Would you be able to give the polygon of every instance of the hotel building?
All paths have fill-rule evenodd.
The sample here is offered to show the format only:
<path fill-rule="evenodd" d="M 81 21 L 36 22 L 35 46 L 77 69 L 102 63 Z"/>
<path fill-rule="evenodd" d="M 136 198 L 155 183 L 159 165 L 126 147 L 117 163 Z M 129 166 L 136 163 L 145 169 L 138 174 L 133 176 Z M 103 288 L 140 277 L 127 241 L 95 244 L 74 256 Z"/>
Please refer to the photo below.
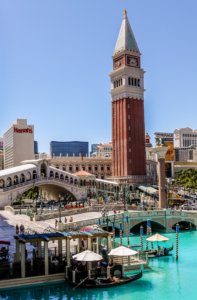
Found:
<path fill-rule="evenodd" d="M 13 167 L 19 165 L 21 161 L 34 159 L 34 126 L 32 125 L 28 125 L 26 119 L 17 119 L 11 126 L 4 134 L 3 138 L 4 148 L 4 168 L 8 168 Z"/>
<path fill-rule="evenodd" d="M 3 143 L 3 138 L 0 138 L 0 169 L 1 171 L 4 167 L 4 158 Z"/>
<path fill-rule="evenodd" d="M 78 141 L 64 141 L 66 142 L 58 141 L 51 141 L 50 144 L 50 153 L 51 157 L 57 157 L 66 156 L 70 157 L 75 156 L 88 156 L 89 154 L 89 144 L 88 142 Z"/>

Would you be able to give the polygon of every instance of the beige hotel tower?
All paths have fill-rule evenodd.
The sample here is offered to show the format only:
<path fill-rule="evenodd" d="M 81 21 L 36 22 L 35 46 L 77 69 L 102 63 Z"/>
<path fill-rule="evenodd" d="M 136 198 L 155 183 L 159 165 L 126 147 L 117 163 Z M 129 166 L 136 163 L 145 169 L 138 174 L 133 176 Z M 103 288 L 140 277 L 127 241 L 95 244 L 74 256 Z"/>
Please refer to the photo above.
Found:
<path fill-rule="evenodd" d="M 26 160 L 34 159 L 34 126 L 32 125 L 28 125 L 26 119 L 17 119 L 12 125 L 4 134 L 3 138 L 4 148 L 4 168 L 8 168 L 13 167 L 19 165 L 21 161 Z"/>

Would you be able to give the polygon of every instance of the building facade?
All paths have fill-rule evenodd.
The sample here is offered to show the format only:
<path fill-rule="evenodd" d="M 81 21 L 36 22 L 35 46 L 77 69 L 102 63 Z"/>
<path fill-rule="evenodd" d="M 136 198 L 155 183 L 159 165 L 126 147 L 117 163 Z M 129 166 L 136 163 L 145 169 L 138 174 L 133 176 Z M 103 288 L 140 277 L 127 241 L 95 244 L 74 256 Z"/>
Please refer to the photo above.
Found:
<path fill-rule="evenodd" d="M 91 147 L 90 156 L 96 156 L 97 146 L 100 144 L 91 144 Z"/>
<path fill-rule="evenodd" d="M 75 173 L 79 171 L 85 171 L 92 174 L 96 176 L 96 178 L 103 179 L 110 177 L 112 173 L 112 167 L 111 158 L 89 157 L 54 157 L 49 160 L 51 166 L 71 173 Z"/>
<path fill-rule="evenodd" d="M 4 168 L 8 168 L 13 167 L 19 165 L 21 161 L 26 160 L 34 159 L 34 126 L 32 125 L 28 125 L 26 119 L 17 119 L 11 126 L 4 134 L 3 138 L 4 148 Z"/>
<path fill-rule="evenodd" d="M 147 148 L 151 148 L 152 146 L 150 136 L 146 131 L 145 138 L 145 147 Z"/>
<path fill-rule="evenodd" d="M 4 158 L 3 143 L 3 138 L 0 138 L 0 169 L 1 171 L 4 167 Z"/>
<path fill-rule="evenodd" d="M 176 148 L 180 148 L 187 147 L 185 148 L 192 146 L 197 147 L 197 130 L 192 130 L 192 129 L 188 127 L 186 128 L 176 129 L 174 132 L 174 143 Z"/>
<path fill-rule="evenodd" d="M 174 137 L 173 133 L 161 132 L 155 132 L 155 142 L 156 146 L 167 146 L 168 148 L 168 149 L 165 155 L 165 174 L 167 178 L 171 178 L 173 175 L 173 170 L 174 152 Z"/>
<path fill-rule="evenodd" d="M 95 153 L 95 156 L 100 157 L 111 157 L 112 155 L 112 143 L 110 142 L 108 143 L 101 143 L 97 145 Z"/>
<path fill-rule="evenodd" d="M 38 141 L 34 141 L 34 154 L 37 155 L 39 154 L 38 149 Z"/>
<path fill-rule="evenodd" d="M 50 144 L 50 153 L 51 157 L 57 157 L 66 156 L 70 157 L 75 156 L 82 156 L 84 157 L 89 155 L 89 144 L 88 142 L 78 141 L 68 141 L 64 142 L 58 141 L 51 141 Z"/>
<path fill-rule="evenodd" d="M 110 180 L 112 176 L 112 158 L 110 157 L 83 157 L 54 157 L 49 159 L 48 159 L 51 166 L 61 170 L 66 171 L 71 173 L 75 173 L 79 171 L 85 171 L 91 174 L 95 175 L 96 178 L 101 179 L 108 179 Z M 147 174 L 150 178 L 149 183 L 155 184 L 156 180 L 156 162 L 152 156 L 148 155 L 148 153 L 147 152 L 146 168 Z M 146 148 L 149 149 L 151 148 Z"/>
<path fill-rule="evenodd" d="M 140 52 L 130 25 L 128 19 L 126 10 L 125 10 L 118 38 L 116 44 L 113 56 L 113 70 L 110 75 L 111 81 L 112 111 L 112 143 L 113 147 L 112 162 L 112 176 L 116 180 L 123 180 L 127 182 L 141 182 L 145 181 L 146 169 L 145 146 L 144 105 L 144 72 L 141 67 Z"/>

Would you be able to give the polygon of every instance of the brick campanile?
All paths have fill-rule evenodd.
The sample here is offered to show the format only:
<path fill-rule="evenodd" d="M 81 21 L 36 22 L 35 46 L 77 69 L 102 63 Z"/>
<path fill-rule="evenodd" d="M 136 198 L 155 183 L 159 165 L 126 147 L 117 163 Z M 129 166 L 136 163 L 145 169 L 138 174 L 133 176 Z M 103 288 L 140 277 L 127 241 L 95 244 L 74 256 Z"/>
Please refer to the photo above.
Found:
<path fill-rule="evenodd" d="M 111 81 L 112 111 L 112 142 L 113 146 L 112 163 L 112 177 L 127 179 L 128 182 L 141 182 L 145 181 L 146 170 L 145 147 L 144 109 L 144 72 L 141 68 L 140 57 L 140 52 L 136 41 L 127 17 L 127 13 L 125 9 L 123 19 L 113 55 L 113 70 L 110 75 Z"/>

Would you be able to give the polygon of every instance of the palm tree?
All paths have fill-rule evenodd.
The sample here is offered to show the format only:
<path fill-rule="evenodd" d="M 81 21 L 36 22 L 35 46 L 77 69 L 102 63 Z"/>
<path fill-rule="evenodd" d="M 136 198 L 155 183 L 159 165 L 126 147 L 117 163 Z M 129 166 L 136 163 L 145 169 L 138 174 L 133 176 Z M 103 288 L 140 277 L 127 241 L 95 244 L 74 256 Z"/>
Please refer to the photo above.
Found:
<path fill-rule="evenodd" d="M 197 187 L 197 170 L 193 169 L 187 169 L 185 170 L 180 170 L 177 174 L 177 176 L 174 182 L 175 185 L 185 187 L 183 188 L 190 189 L 196 189 Z"/>

